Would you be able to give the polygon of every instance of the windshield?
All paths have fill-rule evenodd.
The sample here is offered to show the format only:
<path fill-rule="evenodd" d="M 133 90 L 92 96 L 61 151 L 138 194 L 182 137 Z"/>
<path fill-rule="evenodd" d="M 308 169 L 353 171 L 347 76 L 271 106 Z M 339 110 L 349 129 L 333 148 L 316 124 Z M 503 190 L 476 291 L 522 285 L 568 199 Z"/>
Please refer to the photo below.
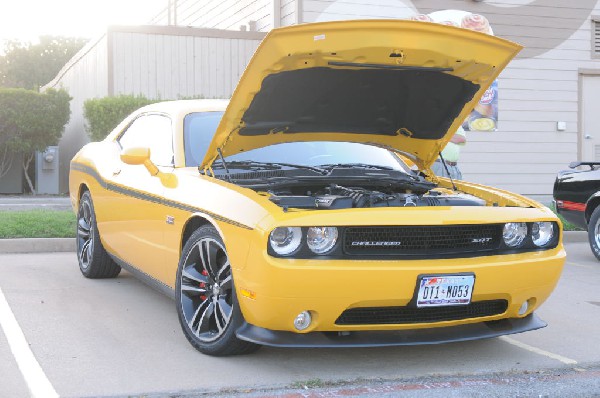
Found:
<path fill-rule="evenodd" d="M 277 144 L 226 157 L 226 162 L 241 161 L 246 161 L 293 164 L 307 166 L 313 166 L 347 164 L 361 164 L 385 167 L 397 170 L 404 170 L 397 157 L 387 150 L 369 145 L 359 143 L 320 141 L 298 142 Z"/>
<path fill-rule="evenodd" d="M 307 166 L 340 165 L 368 165 L 405 171 L 406 169 L 396 156 L 388 150 L 362 143 L 322 141 L 312 141 L 308 142 L 297 142 L 276 144 L 225 157 L 226 162 L 233 162 L 248 161 L 264 163 L 277 163 Z M 187 115 L 184 120 L 184 146 L 186 162 L 186 166 L 198 166 L 204 157 L 224 112 L 195 112 Z"/>

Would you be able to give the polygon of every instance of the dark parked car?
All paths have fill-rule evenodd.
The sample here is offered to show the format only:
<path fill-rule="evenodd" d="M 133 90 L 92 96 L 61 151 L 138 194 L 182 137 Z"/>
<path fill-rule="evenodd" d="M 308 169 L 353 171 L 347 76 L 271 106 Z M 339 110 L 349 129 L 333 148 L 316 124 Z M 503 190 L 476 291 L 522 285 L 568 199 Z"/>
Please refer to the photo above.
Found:
<path fill-rule="evenodd" d="M 573 224 L 588 231 L 588 237 L 592 251 L 598 260 L 600 260 L 600 162 L 572 162 L 569 166 L 570 170 L 566 170 L 559 172 L 554 185 L 554 190 L 553 194 L 557 211 L 564 219 Z"/>

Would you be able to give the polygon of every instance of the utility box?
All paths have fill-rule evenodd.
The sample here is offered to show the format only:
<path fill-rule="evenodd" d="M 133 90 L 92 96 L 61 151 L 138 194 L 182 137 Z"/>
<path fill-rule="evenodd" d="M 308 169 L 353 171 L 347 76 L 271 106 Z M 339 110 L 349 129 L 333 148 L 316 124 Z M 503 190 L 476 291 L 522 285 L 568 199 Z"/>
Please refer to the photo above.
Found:
<path fill-rule="evenodd" d="M 36 167 L 35 180 L 36 192 L 40 194 L 59 194 L 59 146 L 51 146 L 46 148 L 46 150 L 42 152 L 36 152 Z"/>

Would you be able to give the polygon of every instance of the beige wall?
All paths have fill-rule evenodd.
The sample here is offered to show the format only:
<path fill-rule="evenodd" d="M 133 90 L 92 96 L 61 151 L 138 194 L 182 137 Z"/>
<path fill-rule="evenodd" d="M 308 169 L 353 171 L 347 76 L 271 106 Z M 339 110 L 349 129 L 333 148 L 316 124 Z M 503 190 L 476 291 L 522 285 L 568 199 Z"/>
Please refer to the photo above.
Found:
<path fill-rule="evenodd" d="M 266 32 L 274 27 L 287 26 L 298 23 L 299 9 L 303 0 L 177 0 L 176 16 L 172 9 L 170 15 L 166 8 L 160 12 L 151 20 L 151 24 L 168 25 L 189 26 L 231 30 L 253 30 Z"/>
<path fill-rule="evenodd" d="M 300 0 L 281 0 L 280 26 L 289 26 L 298 23 L 299 11 L 298 7 Z"/>
<path fill-rule="evenodd" d="M 211 29 L 195 29 L 194 35 L 189 28 L 166 27 L 138 28 L 122 28 L 112 33 L 112 94 L 140 94 L 152 98 L 176 99 L 182 97 L 201 96 L 205 98 L 229 98 L 246 66 L 264 34 L 257 32 L 227 32 Z"/>
<path fill-rule="evenodd" d="M 332 0 L 302 0 L 302 13 L 304 22 L 312 22 L 338 20 L 359 19 L 369 18 L 372 19 L 381 19 L 396 18 L 401 19 L 409 17 L 417 12 L 411 1 L 391 0 L 342 0 L 338 1 Z"/>
<path fill-rule="evenodd" d="M 256 31 L 269 31 L 273 26 L 274 4 L 273 0 L 177 0 L 178 6 L 176 16 L 178 26 L 190 26 L 231 30 L 239 30 L 242 25 L 250 31 L 250 21 L 255 21 Z M 168 24 L 168 14 L 164 11 L 154 18 L 152 22 L 160 25 L 164 25 Z M 173 24 L 173 15 L 171 21 Z"/>
<path fill-rule="evenodd" d="M 19 194 L 23 193 L 23 180 L 22 155 L 13 156 L 12 162 L 10 167 L 2 177 L 0 177 L 0 194 Z"/>

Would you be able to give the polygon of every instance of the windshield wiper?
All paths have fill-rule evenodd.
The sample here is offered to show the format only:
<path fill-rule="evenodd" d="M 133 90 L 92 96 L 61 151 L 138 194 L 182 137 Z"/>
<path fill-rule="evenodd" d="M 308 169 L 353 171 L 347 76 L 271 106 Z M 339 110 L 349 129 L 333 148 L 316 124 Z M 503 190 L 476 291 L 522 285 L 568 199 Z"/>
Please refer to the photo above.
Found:
<path fill-rule="evenodd" d="M 320 167 L 327 168 L 343 167 L 360 168 L 372 169 L 381 170 L 394 170 L 392 167 L 375 165 L 362 163 L 339 163 L 337 164 L 328 164 L 320 165 Z"/>
<path fill-rule="evenodd" d="M 313 171 L 323 175 L 326 174 L 326 171 L 320 168 L 311 166 L 276 162 L 262 162 L 247 160 L 242 161 L 226 161 L 227 168 L 232 169 L 262 170 L 278 170 L 286 167 L 298 169 L 303 169 Z M 214 168 L 221 168 L 226 167 L 222 164 L 215 163 L 211 166 Z"/>

